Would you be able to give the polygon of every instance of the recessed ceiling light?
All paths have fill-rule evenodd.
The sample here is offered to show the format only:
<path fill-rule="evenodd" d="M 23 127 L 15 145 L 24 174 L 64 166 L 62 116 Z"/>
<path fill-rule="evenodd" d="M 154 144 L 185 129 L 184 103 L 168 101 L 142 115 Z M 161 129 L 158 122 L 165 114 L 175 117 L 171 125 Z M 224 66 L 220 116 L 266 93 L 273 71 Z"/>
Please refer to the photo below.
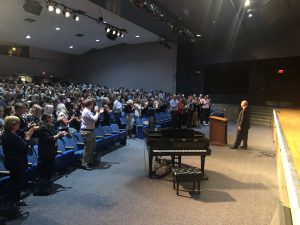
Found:
<path fill-rule="evenodd" d="M 30 39 L 31 37 L 32 36 L 28 35 L 27 34 L 26 39 Z"/>
<path fill-rule="evenodd" d="M 134 37 L 138 38 L 141 36 L 137 35 Z"/>
<path fill-rule="evenodd" d="M 96 42 L 99 42 L 101 40 L 97 39 Z"/>
<path fill-rule="evenodd" d="M 70 45 L 69 48 L 72 49 L 75 47 L 72 45 Z"/>
<path fill-rule="evenodd" d="M 54 28 L 58 31 L 62 29 L 58 27 Z"/>
<path fill-rule="evenodd" d="M 251 14 L 248 14 L 249 19 L 250 18 L 254 15 L 250 13 Z"/>
<path fill-rule="evenodd" d="M 214 24 L 217 22 L 214 20 L 211 22 Z"/>
<path fill-rule="evenodd" d="M 195 35 L 198 37 L 199 37 L 203 36 L 200 34 Z"/>

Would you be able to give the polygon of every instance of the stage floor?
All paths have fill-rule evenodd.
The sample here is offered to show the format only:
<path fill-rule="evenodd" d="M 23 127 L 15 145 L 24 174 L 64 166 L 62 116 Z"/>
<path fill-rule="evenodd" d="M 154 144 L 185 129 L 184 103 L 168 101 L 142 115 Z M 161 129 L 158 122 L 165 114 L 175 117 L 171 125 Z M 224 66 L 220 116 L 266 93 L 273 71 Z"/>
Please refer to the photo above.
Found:
<path fill-rule="evenodd" d="M 300 109 L 281 109 L 281 108 L 276 110 L 285 138 L 289 148 L 290 153 L 291 152 L 295 167 L 297 171 L 297 172 L 300 179 Z"/>

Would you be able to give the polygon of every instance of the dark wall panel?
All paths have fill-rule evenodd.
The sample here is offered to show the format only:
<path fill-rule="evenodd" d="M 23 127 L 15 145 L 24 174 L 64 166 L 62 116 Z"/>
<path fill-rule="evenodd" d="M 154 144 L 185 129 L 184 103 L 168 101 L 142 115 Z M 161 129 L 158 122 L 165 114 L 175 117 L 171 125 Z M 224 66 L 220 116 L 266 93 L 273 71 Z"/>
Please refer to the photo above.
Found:
<path fill-rule="evenodd" d="M 206 64 L 198 64 L 197 58 L 194 49 L 185 43 L 179 43 L 178 50 L 177 85 L 177 91 L 185 94 L 202 93 L 211 95 L 214 102 L 219 103 L 231 103 L 236 104 L 245 98 L 253 105 L 264 105 L 268 102 L 290 102 L 296 106 L 300 106 L 299 88 L 300 84 L 300 57 L 294 57 L 270 59 L 252 60 L 228 63 Z M 278 74 L 277 69 L 284 69 L 284 74 Z"/>
<path fill-rule="evenodd" d="M 124 44 L 103 49 L 91 51 L 77 58 L 72 65 L 73 72 L 70 80 L 78 82 L 84 82 L 98 84 L 114 88 L 120 87 L 135 88 L 133 89 L 142 88 L 146 90 L 158 89 L 170 92 L 174 92 L 175 88 L 176 62 L 176 45 L 170 44 L 172 48 L 170 50 L 157 42 L 132 45 L 126 45 Z"/>

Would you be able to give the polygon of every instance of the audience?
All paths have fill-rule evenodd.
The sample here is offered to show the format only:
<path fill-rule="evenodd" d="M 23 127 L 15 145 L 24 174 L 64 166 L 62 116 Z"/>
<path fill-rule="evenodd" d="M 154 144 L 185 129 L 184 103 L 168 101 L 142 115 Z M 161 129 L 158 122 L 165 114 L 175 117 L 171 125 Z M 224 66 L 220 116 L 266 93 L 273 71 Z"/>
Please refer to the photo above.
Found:
<path fill-rule="evenodd" d="M 89 170 L 100 162 L 99 153 L 94 152 L 95 147 L 94 130 L 97 125 L 108 126 L 114 121 L 121 127 L 121 118 L 127 118 L 126 130 L 130 139 L 135 128 L 134 120 L 149 117 L 148 125 L 150 129 L 156 127 L 156 113 L 170 111 L 172 116 L 171 126 L 175 128 L 188 127 L 196 127 L 203 123 L 207 126 L 210 114 L 211 100 L 207 94 L 205 97 L 193 95 L 186 97 L 182 94 L 172 95 L 166 92 L 153 90 L 147 91 L 142 89 L 134 90 L 123 88 L 109 88 L 98 85 L 76 84 L 65 82 L 44 83 L 40 82 L 33 83 L 11 80 L 0 80 L 0 133 L 4 151 L 5 167 L 10 171 L 11 181 L 10 188 L 5 198 L 6 204 L 19 204 L 23 173 L 27 166 L 27 153 L 30 145 L 38 144 L 38 179 L 37 192 L 49 192 L 50 179 L 52 175 L 54 161 L 57 150 L 56 140 L 74 131 L 79 132 L 84 139 L 84 152 L 82 160 L 82 168 Z"/>

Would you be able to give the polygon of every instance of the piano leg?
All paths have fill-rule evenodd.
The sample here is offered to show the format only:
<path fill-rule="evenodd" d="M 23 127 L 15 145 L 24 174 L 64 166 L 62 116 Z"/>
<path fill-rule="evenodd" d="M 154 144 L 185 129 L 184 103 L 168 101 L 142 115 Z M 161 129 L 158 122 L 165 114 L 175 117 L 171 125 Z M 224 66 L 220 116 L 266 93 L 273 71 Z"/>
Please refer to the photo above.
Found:
<path fill-rule="evenodd" d="M 200 166 L 203 176 L 202 180 L 208 180 L 208 178 L 209 177 L 205 176 L 204 166 L 205 168 L 205 160 L 206 156 L 201 156 L 201 166 L 200 164 L 201 168 Z"/>
<path fill-rule="evenodd" d="M 153 157 L 153 155 L 149 154 L 149 178 L 152 178 L 152 174 L 153 176 L 154 174 L 156 173 L 152 171 Z"/>
<path fill-rule="evenodd" d="M 178 158 L 178 166 L 181 167 L 181 155 L 179 155 Z"/>
<path fill-rule="evenodd" d="M 175 163 L 175 155 L 171 155 L 172 168 L 173 167 L 174 169 Z"/>

